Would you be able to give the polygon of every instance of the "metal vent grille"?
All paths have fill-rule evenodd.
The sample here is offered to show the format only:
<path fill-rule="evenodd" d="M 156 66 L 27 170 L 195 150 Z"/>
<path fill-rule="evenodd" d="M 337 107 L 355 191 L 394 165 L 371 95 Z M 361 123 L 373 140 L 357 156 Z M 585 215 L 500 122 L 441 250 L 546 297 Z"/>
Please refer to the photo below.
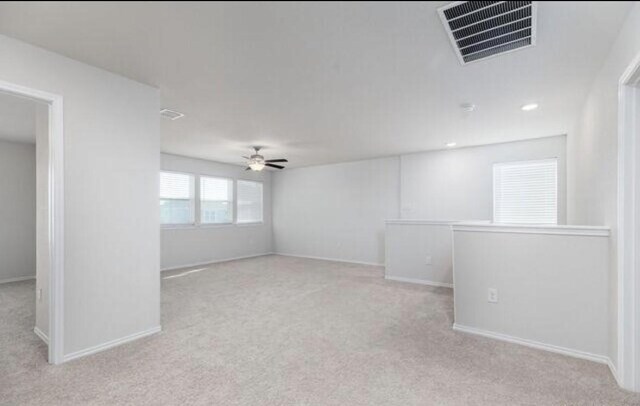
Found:
<path fill-rule="evenodd" d="M 160 115 L 171 120 L 176 120 L 180 118 L 184 117 L 184 114 L 173 110 L 167 109 L 163 109 L 160 111 Z"/>
<path fill-rule="evenodd" d="M 455 2 L 439 9 L 438 11 L 455 51 L 462 65 L 500 54 L 513 51 L 535 45 L 536 33 L 536 11 L 537 1 L 466 1 L 464 2 Z"/>

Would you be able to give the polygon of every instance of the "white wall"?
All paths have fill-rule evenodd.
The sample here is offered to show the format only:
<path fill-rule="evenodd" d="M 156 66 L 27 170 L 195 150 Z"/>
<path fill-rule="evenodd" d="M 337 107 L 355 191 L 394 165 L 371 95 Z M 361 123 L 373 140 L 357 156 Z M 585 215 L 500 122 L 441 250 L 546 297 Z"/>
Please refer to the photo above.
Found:
<path fill-rule="evenodd" d="M 385 278 L 395 280 L 425 284 L 437 286 L 453 287 L 453 271 L 451 222 L 446 222 L 411 220 L 391 220 L 386 223 Z"/>
<path fill-rule="evenodd" d="M 497 144 L 475 147 L 435 151 L 404 155 L 401 158 L 401 217 L 406 219 L 465 220 L 491 220 L 493 216 L 493 163 L 530 160 L 558 157 L 558 205 L 559 211 L 558 220 L 561 225 L 566 221 L 566 189 L 565 136 L 557 136 L 524 141 Z"/>
<path fill-rule="evenodd" d="M 617 250 L 616 246 L 617 186 L 618 81 L 627 67 L 640 52 L 640 5 L 636 4 L 630 12 L 610 53 L 592 86 L 580 117 L 569 137 L 567 148 L 568 160 L 569 196 L 569 222 L 573 224 L 604 224 L 612 227 L 611 250 L 609 269 L 611 274 L 609 278 L 610 342 L 609 354 L 613 361 L 617 364 Z"/>
<path fill-rule="evenodd" d="M 155 89 L 4 36 L 0 36 L 0 78 L 5 81 L 64 96 L 64 165 L 65 187 L 64 351 L 67 357 L 81 351 L 138 333 L 151 331 L 160 325 L 159 230 L 158 181 L 160 145 L 159 126 L 159 93 Z"/>
<path fill-rule="evenodd" d="M 557 157 L 559 166 L 559 222 L 564 224 L 566 217 L 566 172 L 565 135 L 525 141 L 411 154 L 395 157 L 288 170 L 274 175 L 274 233 L 275 249 L 278 253 L 372 263 L 384 263 L 384 219 L 463 220 L 488 220 L 492 218 L 493 163 Z"/>
<path fill-rule="evenodd" d="M 201 226 L 173 228 L 163 228 L 161 234 L 161 269 L 172 269 L 223 260 L 272 253 L 272 220 L 271 197 L 271 171 L 256 172 L 250 171 L 245 171 L 245 166 L 228 165 L 211 161 L 190 158 L 166 154 L 161 155 L 161 168 L 165 170 L 191 173 L 197 175 L 207 175 L 237 179 L 253 180 L 263 182 L 263 198 L 264 220 L 263 224 L 240 225 Z"/>
<path fill-rule="evenodd" d="M 36 276 L 36 153 L 34 144 L 12 142 L 0 140 L 0 282 Z"/>
<path fill-rule="evenodd" d="M 562 348 L 577 356 L 585 356 L 603 362 L 608 360 L 608 236 L 543 234 L 531 227 L 523 227 L 513 232 L 496 232 L 502 227 L 486 226 L 484 231 L 456 231 L 459 226 L 454 225 L 454 303 L 456 327 L 476 329 L 481 333 L 506 336 L 518 340 L 526 340 L 549 346 L 550 350 Z M 488 303 L 488 288 L 495 288 L 498 292 L 498 303 Z"/>
<path fill-rule="evenodd" d="M 384 263 L 384 220 L 391 218 L 397 218 L 399 214 L 399 158 L 395 157 L 287 170 L 273 175 L 273 205 L 275 249 L 277 253 L 325 258 L 379 264 Z"/>

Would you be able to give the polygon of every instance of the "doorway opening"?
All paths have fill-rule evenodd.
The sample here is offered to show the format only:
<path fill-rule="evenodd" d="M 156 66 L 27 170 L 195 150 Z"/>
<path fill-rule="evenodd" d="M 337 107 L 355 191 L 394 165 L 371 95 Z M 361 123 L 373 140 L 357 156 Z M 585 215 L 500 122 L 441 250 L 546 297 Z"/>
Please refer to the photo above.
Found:
<path fill-rule="evenodd" d="M 619 82 L 618 187 L 618 210 L 617 233 L 618 244 L 617 273 L 617 354 L 617 378 L 620 385 L 629 390 L 640 392 L 640 55 L 638 55 L 623 74 Z"/>
<path fill-rule="evenodd" d="M 43 341 L 43 351 L 49 363 L 58 364 L 63 362 L 63 272 L 64 266 L 63 145 L 63 116 L 62 97 L 57 95 L 6 82 L 0 81 L 0 103 L 5 103 L 4 116 L 0 115 L 0 127 L 5 125 L 5 139 L 0 139 L 6 160 L 3 164 L 9 168 L 2 176 L 5 183 L 15 186 L 0 192 L 0 206 L 14 209 L 6 216 L 24 217 L 23 221 L 17 220 L 13 228 L 4 227 L 5 236 L 0 235 L 0 241 L 6 241 L 0 248 L 6 251 L 6 259 L 10 253 L 15 263 L 3 266 L 0 270 L 0 281 L 8 282 L 12 287 L 2 286 L 4 292 L 15 293 L 14 300 L 27 300 L 22 309 L 32 325 L 29 332 Z M 31 119 L 33 120 L 31 128 L 19 127 Z M 15 139 L 10 139 L 12 132 Z M 18 127 L 11 128 L 12 123 Z"/>

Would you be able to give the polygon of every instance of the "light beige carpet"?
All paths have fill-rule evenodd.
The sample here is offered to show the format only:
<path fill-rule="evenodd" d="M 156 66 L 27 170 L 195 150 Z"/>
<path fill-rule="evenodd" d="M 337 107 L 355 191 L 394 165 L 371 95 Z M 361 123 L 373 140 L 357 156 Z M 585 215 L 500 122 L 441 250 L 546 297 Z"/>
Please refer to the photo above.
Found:
<path fill-rule="evenodd" d="M 0 404 L 5 405 L 480 405 L 640 405 L 640 396 L 618 389 L 606 366 L 452 331 L 452 291 L 383 280 L 381 268 L 276 256 L 271 256 L 212 265 L 205 270 L 162 280 L 163 333 L 59 366 L 45 364 L 46 348 L 32 332 L 34 320 L 34 282 L 0 285 Z M 176 276 L 184 271 L 163 273 L 163 277 Z"/>

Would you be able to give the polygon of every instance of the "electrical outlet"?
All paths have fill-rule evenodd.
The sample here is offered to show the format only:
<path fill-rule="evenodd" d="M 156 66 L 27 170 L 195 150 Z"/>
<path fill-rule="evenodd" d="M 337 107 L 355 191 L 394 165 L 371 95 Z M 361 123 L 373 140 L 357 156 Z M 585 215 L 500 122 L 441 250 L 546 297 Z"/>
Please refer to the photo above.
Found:
<path fill-rule="evenodd" d="M 432 258 L 431 256 L 427 256 L 425 261 L 426 263 L 426 265 L 431 265 L 432 263 Z"/>
<path fill-rule="evenodd" d="M 488 302 L 491 303 L 497 303 L 498 301 L 498 293 L 497 289 L 493 288 L 489 288 L 488 291 Z"/>
<path fill-rule="evenodd" d="M 38 302 L 41 302 L 42 300 L 42 290 L 40 287 L 37 291 L 37 298 Z"/>

